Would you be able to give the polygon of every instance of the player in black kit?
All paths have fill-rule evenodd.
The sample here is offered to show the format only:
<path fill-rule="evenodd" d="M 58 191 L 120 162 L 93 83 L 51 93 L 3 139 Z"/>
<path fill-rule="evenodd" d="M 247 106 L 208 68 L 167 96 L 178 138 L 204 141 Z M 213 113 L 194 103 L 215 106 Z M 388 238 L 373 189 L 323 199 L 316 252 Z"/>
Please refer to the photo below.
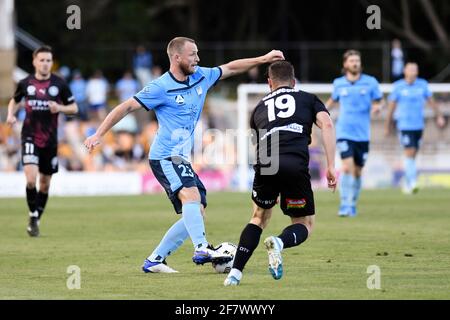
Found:
<path fill-rule="evenodd" d="M 39 223 L 46 204 L 52 175 L 58 171 L 57 146 L 58 115 L 60 111 L 66 114 L 77 114 L 78 108 L 73 96 L 68 86 L 64 80 L 51 73 L 53 61 L 52 49 L 48 46 L 43 46 L 33 51 L 33 64 L 35 72 L 19 82 L 14 97 L 9 101 L 7 123 L 13 125 L 17 120 L 15 115 L 21 104 L 22 99 L 25 98 L 26 117 L 23 123 L 21 136 L 22 142 L 22 162 L 26 179 L 26 197 L 29 209 L 29 222 L 27 230 L 28 234 L 33 237 L 39 236 Z M 39 191 L 35 188 L 39 171 Z"/>
<path fill-rule="evenodd" d="M 291 63 L 283 60 L 271 64 L 268 69 L 268 82 L 272 92 L 261 100 L 254 110 L 250 121 L 257 152 L 252 197 L 254 205 L 252 218 L 242 232 L 233 264 L 233 268 L 225 280 L 224 286 L 239 285 L 243 269 L 258 245 L 262 231 L 267 225 L 279 195 L 281 210 L 291 218 L 292 224 L 285 228 L 278 237 L 270 236 L 264 241 L 269 257 L 269 270 L 274 279 L 281 279 L 283 272 L 281 250 L 297 246 L 306 240 L 313 228 L 315 209 L 309 174 L 309 153 L 308 146 L 311 141 L 312 124 L 316 124 L 321 129 L 327 164 L 326 176 L 329 188 L 334 190 L 336 186 L 335 165 L 335 133 L 333 123 L 325 106 L 315 95 L 295 89 L 294 69 Z"/>

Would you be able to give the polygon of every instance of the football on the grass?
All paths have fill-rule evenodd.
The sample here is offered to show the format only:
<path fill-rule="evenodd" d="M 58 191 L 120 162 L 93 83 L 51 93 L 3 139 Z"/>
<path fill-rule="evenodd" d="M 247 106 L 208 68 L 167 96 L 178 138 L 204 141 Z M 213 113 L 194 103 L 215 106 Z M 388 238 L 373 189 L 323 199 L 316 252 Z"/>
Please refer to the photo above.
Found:
<path fill-rule="evenodd" d="M 231 270 L 236 252 L 237 248 L 238 247 L 234 244 L 229 242 L 224 242 L 220 244 L 215 248 L 217 252 L 222 254 L 229 255 L 233 258 L 229 261 L 225 263 L 212 263 L 213 268 L 214 268 L 217 273 L 229 273 Z"/>

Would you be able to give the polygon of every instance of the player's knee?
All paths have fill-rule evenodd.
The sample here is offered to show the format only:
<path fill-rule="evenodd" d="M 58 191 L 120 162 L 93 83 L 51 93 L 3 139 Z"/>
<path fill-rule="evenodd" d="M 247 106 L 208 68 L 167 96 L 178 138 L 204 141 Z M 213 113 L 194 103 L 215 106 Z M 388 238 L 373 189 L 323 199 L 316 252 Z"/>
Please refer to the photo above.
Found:
<path fill-rule="evenodd" d="M 197 188 L 195 187 L 191 187 L 193 188 L 184 188 L 180 190 L 178 196 L 180 200 L 182 203 L 189 202 L 200 202 L 201 200 L 200 194 Z"/>
<path fill-rule="evenodd" d="M 350 165 L 344 164 L 342 164 L 342 168 L 341 169 L 343 173 L 347 174 L 351 174 L 353 173 L 351 169 L 352 169 Z"/>
<path fill-rule="evenodd" d="M 250 223 L 254 224 L 258 226 L 262 229 L 264 229 L 266 225 L 265 221 L 261 218 L 263 217 L 257 217 L 253 216 L 250 221 Z"/>
<path fill-rule="evenodd" d="M 295 224 L 295 223 L 302 224 L 308 229 L 308 235 L 312 235 L 311 234 L 313 231 L 315 225 L 314 220 L 314 216 L 312 215 L 310 216 L 308 216 L 296 218 L 292 218 L 292 223 Z"/>
<path fill-rule="evenodd" d="M 39 191 L 43 193 L 47 193 L 49 192 L 50 184 L 49 182 L 43 183 L 41 182 L 39 187 Z"/>
<path fill-rule="evenodd" d="M 36 188 L 36 183 L 33 181 L 27 181 L 26 186 L 27 189 L 32 189 Z"/>
<path fill-rule="evenodd" d="M 405 156 L 409 158 L 414 158 L 416 155 L 416 151 L 418 151 L 414 148 L 406 148 L 404 152 Z"/>
<path fill-rule="evenodd" d="M 39 182 L 39 191 L 44 193 L 48 193 L 49 192 L 50 184 L 50 178 L 48 177 L 41 177 L 40 181 Z"/>
<path fill-rule="evenodd" d="M 355 176 L 353 177 L 360 178 L 362 174 L 362 170 L 360 169 L 355 169 L 353 175 Z"/>

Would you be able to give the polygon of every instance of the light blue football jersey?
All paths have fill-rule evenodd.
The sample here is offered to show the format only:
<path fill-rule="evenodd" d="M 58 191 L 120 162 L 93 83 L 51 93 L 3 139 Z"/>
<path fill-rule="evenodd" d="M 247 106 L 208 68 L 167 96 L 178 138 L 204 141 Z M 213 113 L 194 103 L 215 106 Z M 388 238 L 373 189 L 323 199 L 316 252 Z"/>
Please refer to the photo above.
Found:
<path fill-rule="evenodd" d="M 388 98 L 389 101 L 395 101 L 397 105 L 394 116 L 397 123 L 397 130 L 422 130 L 424 127 L 424 109 L 426 101 L 433 95 L 429 88 L 427 81 L 418 77 L 411 85 L 403 79 L 394 82 L 392 91 Z"/>
<path fill-rule="evenodd" d="M 380 90 L 378 81 L 373 77 L 362 73 L 360 77 L 356 82 L 351 82 L 344 76 L 338 78 L 334 80 L 333 85 L 332 100 L 340 102 L 340 109 L 336 127 L 336 133 L 337 139 L 346 139 L 354 141 L 369 141 L 370 137 L 370 114 L 372 101 L 381 99 L 383 95 Z"/>
<path fill-rule="evenodd" d="M 175 79 L 173 75 L 169 72 L 164 73 L 161 77 L 152 81 L 133 97 L 146 109 L 149 110 L 154 110 L 159 124 L 159 128 L 150 150 L 149 159 L 154 160 L 160 160 L 175 156 L 178 156 L 190 162 L 190 156 L 194 140 L 194 131 L 202 111 L 208 90 L 217 83 L 223 73 L 220 67 L 211 68 L 197 67 L 195 73 L 189 76 L 186 82 L 181 82 Z"/>

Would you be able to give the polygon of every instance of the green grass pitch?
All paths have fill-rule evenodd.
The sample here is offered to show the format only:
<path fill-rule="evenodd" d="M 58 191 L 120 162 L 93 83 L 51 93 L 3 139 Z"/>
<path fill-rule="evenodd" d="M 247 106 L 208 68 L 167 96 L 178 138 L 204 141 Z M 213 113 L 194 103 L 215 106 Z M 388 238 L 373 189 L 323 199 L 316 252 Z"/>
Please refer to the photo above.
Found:
<path fill-rule="evenodd" d="M 261 242 L 267 236 L 278 233 L 291 221 L 276 207 L 268 228 L 263 232 L 260 244 L 245 270 L 240 287 L 223 287 L 224 275 L 215 273 L 210 265 L 196 266 L 191 262 L 192 248 L 190 239 L 175 253 L 168 258 L 169 265 L 178 270 L 180 274 L 144 274 L 140 268 L 143 261 L 177 217 L 165 195 L 67 198 L 51 197 L 41 224 L 41 238 L 29 238 L 26 232 L 27 212 L 25 199 L 0 199 L 0 299 L 450 299 L 450 192 L 442 189 L 428 189 L 414 196 L 404 196 L 397 190 L 363 191 L 359 207 L 360 214 L 355 218 L 337 218 L 338 194 L 322 191 L 315 194 L 317 215 L 315 232 L 303 245 L 284 251 L 284 278 L 274 281 L 267 270 L 267 255 Z M 208 198 L 206 225 L 209 242 L 216 244 L 226 240 L 237 244 L 242 229 L 249 220 L 251 212 L 251 202 L 249 193 L 211 193 Z M 81 289 L 69 290 L 65 284 L 68 278 L 67 267 L 75 264 L 81 269 Z M 368 290 L 367 279 L 372 275 L 366 272 L 370 265 L 377 265 L 380 269 L 381 289 Z"/>

